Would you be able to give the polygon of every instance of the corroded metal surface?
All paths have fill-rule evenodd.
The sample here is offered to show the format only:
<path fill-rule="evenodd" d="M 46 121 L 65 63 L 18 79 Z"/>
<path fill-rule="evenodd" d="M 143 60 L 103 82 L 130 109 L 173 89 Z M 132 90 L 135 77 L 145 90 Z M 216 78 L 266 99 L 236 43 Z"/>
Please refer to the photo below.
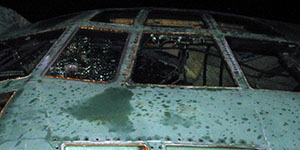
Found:
<path fill-rule="evenodd" d="M 0 93 L 16 91 L 16 93 L 7 106 L 0 120 L 0 149 L 59 149 L 68 144 L 99 144 L 118 145 L 135 144 L 144 145 L 150 149 L 166 149 L 167 145 L 206 147 L 230 147 L 268 149 L 300 149 L 300 135 L 300 96 L 298 92 L 289 92 L 252 89 L 249 85 L 226 40 L 225 36 L 272 41 L 292 42 L 299 45 L 298 40 L 292 40 L 286 36 L 272 36 L 261 34 L 222 31 L 209 12 L 200 12 L 204 14 L 203 21 L 208 24 L 209 29 L 174 28 L 166 27 L 142 27 L 150 9 L 145 9 L 140 11 L 133 25 L 120 25 L 88 21 L 101 10 L 85 12 L 56 25 L 43 28 L 33 28 L 38 24 L 1 36 L 1 41 L 7 39 L 41 31 L 67 28 L 29 77 L 19 79 L 0 81 Z M 211 35 L 219 47 L 226 62 L 231 70 L 236 83 L 239 87 L 234 88 L 203 86 L 163 86 L 130 84 L 130 78 L 143 32 L 180 35 L 180 34 L 197 35 Z M 64 79 L 48 78 L 44 76 L 64 48 L 68 46 L 68 42 L 72 40 L 79 28 L 86 29 L 101 29 L 110 31 L 125 31 L 129 34 L 122 58 L 120 61 L 121 65 L 116 73 L 116 80 L 110 83 L 100 83 L 77 81 Z"/>

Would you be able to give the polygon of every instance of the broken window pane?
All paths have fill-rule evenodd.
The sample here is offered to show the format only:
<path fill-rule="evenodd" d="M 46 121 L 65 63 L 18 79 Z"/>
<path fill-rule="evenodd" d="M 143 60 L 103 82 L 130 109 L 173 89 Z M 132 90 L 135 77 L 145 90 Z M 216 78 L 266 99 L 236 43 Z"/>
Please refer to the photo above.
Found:
<path fill-rule="evenodd" d="M 271 26 L 266 25 L 252 20 L 240 17 L 215 14 L 214 13 L 213 17 L 219 25 L 223 31 L 233 31 L 246 32 L 260 34 L 265 34 L 270 35 L 279 36 L 280 34 L 274 31 Z"/>
<path fill-rule="evenodd" d="M 36 66 L 41 60 L 47 52 L 60 36 L 63 32 L 63 30 L 56 30 L 47 32 L 34 34 L 20 37 L 19 38 L 0 41 L 0 80 L 4 80 L 19 77 L 23 77 L 29 75 Z"/>
<path fill-rule="evenodd" d="M 8 92 L 4 93 L 0 93 L 0 117 L 1 115 L 9 101 L 12 97 L 14 93 L 15 92 Z"/>
<path fill-rule="evenodd" d="M 92 21 L 98 22 L 111 23 L 120 24 L 133 25 L 136 17 L 139 11 L 140 10 L 134 9 L 130 9 L 132 10 L 107 10 L 100 13 L 94 16 L 91 20 Z"/>
<path fill-rule="evenodd" d="M 47 77 L 63 78 L 70 79 L 88 81 L 101 81 L 108 82 L 114 79 L 120 61 L 121 55 L 125 46 L 128 33 L 119 32 L 101 31 L 96 30 L 92 30 L 80 29 L 73 38 L 65 49 L 64 49 L 46 74 Z"/>
<path fill-rule="evenodd" d="M 222 57 L 214 41 L 211 37 L 197 36 L 156 34 L 155 34 L 144 34 L 141 41 L 132 75 L 132 81 L 136 83 L 149 84 L 161 84 L 184 85 L 207 86 L 222 86 L 231 87 L 236 86 L 228 70 L 226 63 Z"/>
<path fill-rule="evenodd" d="M 154 10 L 150 12 L 146 21 L 145 25 L 149 26 L 166 27 L 186 27 L 190 28 L 199 29 L 207 28 L 202 18 L 202 13 L 198 12 L 194 12 L 176 11 L 158 10 Z"/>
<path fill-rule="evenodd" d="M 227 38 L 229 44 L 247 79 L 251 87 L 258 89 L 284 90 L 287 91 L 300 91 L 300 64 L 299 60 L 300 53 L 299 48 L 296 44 L 290 43 L 265 41 L 245 39 L 235 38 L 231 38 Z"/>

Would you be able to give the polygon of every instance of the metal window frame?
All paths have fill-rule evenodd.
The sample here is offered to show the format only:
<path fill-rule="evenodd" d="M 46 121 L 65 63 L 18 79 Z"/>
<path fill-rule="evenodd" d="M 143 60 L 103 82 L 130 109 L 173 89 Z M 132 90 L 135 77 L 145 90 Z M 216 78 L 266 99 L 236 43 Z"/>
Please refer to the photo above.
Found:
<path fill-rule="evenodd" d="M 212 34 L 187 33 L 175 32 L 154 32 L 144 31 L 143 33 L 139 32 L 139 33 L 134 46 L 132 47 L 131 54 L 131 63 L 130 63 L 126 72 L 126 75 L 127 77 L 124 82 L 123 85 L 130 86 L 147 86 L 166 87 L 176 87 L 195 88 L 216 89 L 241 89 L 241 87 L 238 81 L 235 77 L 229 64 L 227 59 L 224 57 L 223 52 L 218 44 L 218 42 L 214 37 Z M 215 43 L 216 47 L 219 51 L 222 58 L 227 66 L 229 74 L 232 76 L 233 80 L 236 85 L 236 87 L 217 86 L 213 86 L 185 85 L 162 84 L 151 84 L 135 83 L 131 80 L 133 69 L 136 62 L 137 56 L 137 52 L 140 45 L 140 43 L 141 39 L 144 34 L 161 34 L 174 35 L 178 35 L 189 36 L 187 35 L 200 36 L 211 37 L 212 39 Z"/>
<path fill-rule="evenodd" d="M 148 12 L 147 16 L 144 21 L 141 25 L 146 28 L 150 28 L 155 29 L 159 28 L 160 29 L 175 29 L 176 31 L 181 30 L 186 30 L 186 29 L 203 31 L 204 30 L 209 30 L 209 24 L 205 18 L 206 11 L 192 10 L 175 9 L 171 9 L 157 8 L 151 8 L 147 10 Z M 146 23 L 148 19 L 149 15 L 152 11 L 162 11 L 179 12 L 188 12 L 199 13 L 201 17 L 199 17 L 200 19 L 199 21 L 203 22 L 205 28 L 197 29 L 191 28 L 193 27 L 181 26 L 155 26 L 147 25 Z"/>
<path fill-rule="evenodd" d="M 209 15 L 213 17 L 215 22 L 216 22 L 219 28 L 219 30 L 226 34 L 227 33 L 245 34 L 263 35 L 265 35 L 275 38 L 273 37 L 278 37 L 283 36 L 280 32 L 267 24 L 261 21 L 261 19 L 257 18 L 249 17 L 235 14 L 231 14 L 215 12 L 210 12 Z M 259 26 L 262 26 L 266 28 L 271 32 L 273 32 L 273 34 L 271 33 L 256 33 L 249 31 L 241 31 L 237 30 L 237 31 L 232 30 L 228 30 L 222 29 L 222 27 L 220 25 L 221 22 L 216 20 L 214 16 L 219 16 L 226 17 L 230 18 L 230 17 L 235 19 L 239 19 L 243 21 L 247 21 L 255 24 Z"/>
<path fill-rule="evenodd" d="M 143 147 L 143 150 L 149 150 L 149 146 L 144 142 L 138 142 L 140 141 L 135 142 L 131 141 L 103 141 L 105 142 L 99 141 L 68 141 L 61 144 L 61 150 L 65 150 L 66 147 L 71 146 L 104 146 L 102 147 L 109 146 L 113 146 L 120 147 L 124 146 L 137 147 Z"/>
<path fill-rule="evenodd" d="M 128 48 L 128 43 L 131 36 L 131 32 L 125 30 L 113 29 L 109 28 L 97 27 L 79 26 L 81 27 L 76 27 L 76 28 L 69 36 L 67 40 L 64 44 L 58 51 L 55 55 L 54 57 L 48 65 L 41 75 L 41 76 L 49 78 L 58 79 L 69 80 L 86 82 L 99 83 L 105 84 L 109 84 L 114 83 L 118 79 L 120 72 L 121 67 L 123 62 L 124 56 L 126 52 L 127 46 Z M 87 79 L 80 79 L 68 77 L 63 77 L 46 75 L 52 65 L 54 64 L 57 59 L 65 49 L 70 43 L 71 41 L 78 32 L 80 30 L 100 31 L 113 32 L 118 32 L 127 33 L 127 36 L 125 44 L 123 49 L 121 55 L 118 65 L 118 66 L 116 69 L 116 73 L 111 81 L 99 81 Z"/>
<path fill-rule="evenodd" d="M 36 34 L 41 34 L 54 31 L 63 30 L 62 34 L 58 37 L 54 44 L 52 45 L 41 59 L 36 65 L 33 69 L 28 75 L 20 77 L 13 78 L 5 80 L 0 81 L 0 83 L 5 81 L 12 80 L 17 80 L 27 78 L 31 76 L 36 72 L 43 61 L 51 51 L 55 48 L 57 43 L 59 42 L 57 41 L 60 41 L 64 34 L 64 32 L 68 29 L 65 27 L 61 28 L 57 28 L 49 30 L 45 30 L 43 31 L 37 32 L 26 34 L 12 38 L 2 39 L 1 38 L 0 42 L 3 41 L 8 40 L 15 39 L 27 36 L 38 35 Z"/>
<path fill-rule="evenodd" d="M 231 38 L 243 39 L 252 40 L 263 41 L 267 42 L 271 42 L 288 43 L 295 44 L 299 49 L 300 50 L 300 44 L 295 42 L 285 41 L 281 41 L 266 39 L 256 39 L 244 37 L 227 36 L 224 36 L 225 39 L 227 44 L 228 44 L 228 46 L 232 52 L 233 57 L 235 58 L 238 64 L 237 65 L 239 66 L 242 73 L 242 76 L 249 89 L 260 91 L 279 92 L 284 92 L 300 94 L 300 92 L 289 91 L 281 90 L 265 89 L 257 88 L 253 88 L 248 81 L 248 80 L 245 74 L 244 73 L 244 72 L 240 66 L 240 64 L 235 56 L 234 57 L 233 51 L 230 47 L 230 45 L 228 43 L 226 38 L 230 37 Z"/>
<path fill-rule="evenodd" d="M 118 9 L 114 8 L 116 9 L 103 9 L 100 11 L 98 11 L 89 18 L 88 21 L 91 22 L 101 25 L 105 25 L 108 24 L 114 26 L 132 27 L 135 26 L 135 25 L 137 22 L 136 18 L 137 18 L 140 13 L 143 9 L 138 8 L 124 9 L 120 8 Z M 137 12 L 135 19 L 134 17 L 133 19 L 133 23 L 131 24 L 121 24 L 108 22 L 92 21 L 93 18 L 97 15 L 102 13 L 106 11 L 122 11 L 124 10 L 136 10 Z"/>
<path fill-rule="evenodd" d="M 222 31 L 212 15 L 215 14 L 225 14 L 221 13 L 208 11 L 198 10 L 172 9 L 158 8 L 132 8 L 140 10 L 135 19 L 134 24 L 130 26 L 126 26 L 119 24 L 113 25 L 109 23 L 104 23 L 92 22 L 88 20 L 98 13 L 107 10 L 124 10 L 122 9 L 104 9 L 91 11 L 86 19 L 85 17 L 85 22 L 81 22 L 70 26 L 64 26 L 51 29 L 54 30 L 64 28 L 78 28 L 82 27 L 97 28 L 105 28 L 113 30 L 123 30 L 132 35 L 127 38 L 131 42 L 134 40 L 131 36 L 140 35 L 141 33 L 146 32 L 164 32 L 169 33 L 192 34 L 208 34 L 213 36 L 217 40 L 216 42 L 219 46 L 222 51 L 222 55 L 227 57 L 223 58 L 230 60 L 231 63 L 228 64 L 230 71 L 234 72 L 236 68 L 240 68 L 235 58 L 232 54 L 231 50 L 225 38 L 225 37 L 229 36 L 233 37 L 255 39 L 261 40 L 265 40 L 285 42 L 290 42 L 297 43 L 299 46 L 299 41 L 288 39 L 282 36 L 271 36 L 263 34 L 250 33 L 246 33 L 226 32 Z M 198 12 L 202 14 L 202 19 L 208 27 L 208 29 L 200 29 L 180 28 L 182 29 L 163 27 L 148 27 L 143 25 L 146 19 L 150 10 L 158 10 L 181 11 L 188 11 Z M 241 70 L 240 73 L 236 73 L 233 77 L 239 85 L 241 89 L 252 89 L 249 85 Z M 129 42 L 126 44 L 128 50 L 124 51 L 134 51 L 134 47 L 136 47 L 136 44 L 129 44 Z M 42 30 L 44 31 L 32 32 L 24 35 L 18 36 L 20 37 L 37 33 L 50 31 L 52 30 Z M 121 78 L 123 78 L 121 85 L 126 85 L 127 83 L 125 82 L 127 75 L 121 75 Z M 132 60 L 136 57 L 130 53 L 133 52 L 125 52 L 130 54 Z M 247 19 L 255 20 L 257 18 L 248 17 L 243 18 Z M 121 72 L 124 74 L 130 74 L 127 70 Z M 60 44 L 62 43 L 61 39 L 57 40 Z M 48 51 L 60 51 L 58 50 L 51 50 L 52 48 Z M 120 64 L 125 66 L 128 68 L 127 64 Z M 40 76 L 44 77 L 43 72 Z M 257 90 L 264 90 L 262 89 L 254 89 Z M 57 45 L 54 44 L 55 49 Z M 289 92 L 287 91 L 280 91 L 283 92 Z M 68 39 L 71 36 L 67 36 Z M 9 39 L 15 39 L 10 37 Z M 0 39 L 1 41 L 6 39 Z M 118 78 L 113 80 L 119 80 Z M 134 39 L 139 40 L 139 38 Z M 22 78 L 29 77 L 27 76 Z M 65 40 L 65 36 L 63 40 Z M 228 53 L 224 53 L 227 51 Z M 125 54 L 126 56 L 129 54 Z M 127 60 L 127 58 L 123 58 Z M 120 68 L 118 71 L 120 72 Z M 65 43 L 68 44 L 68 42 Z"/>

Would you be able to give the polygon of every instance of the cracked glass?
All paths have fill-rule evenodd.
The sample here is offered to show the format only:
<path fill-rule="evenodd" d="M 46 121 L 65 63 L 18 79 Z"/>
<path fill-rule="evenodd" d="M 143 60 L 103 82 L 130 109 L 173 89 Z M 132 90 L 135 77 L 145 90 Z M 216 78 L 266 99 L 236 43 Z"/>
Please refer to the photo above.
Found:
<path fill-rule="evenodd" d="M 88 81 L 97 81 L 105 83 L 112 81 L 115 77 L 126 42 L 128 34 L 124 32 L 103 31 L 84 29 L 80 29 L 72 39 L 67 46 L 61 53 L 49 69 L 45 76 L 49 77 L 60 78 L 77 80 Z"/>

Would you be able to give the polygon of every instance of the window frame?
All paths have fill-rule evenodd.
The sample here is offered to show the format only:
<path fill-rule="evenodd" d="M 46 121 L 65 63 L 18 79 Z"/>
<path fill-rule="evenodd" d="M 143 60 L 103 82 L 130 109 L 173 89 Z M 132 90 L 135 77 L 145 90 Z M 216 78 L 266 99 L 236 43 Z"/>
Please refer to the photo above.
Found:
<path fill-rule="evenodd" d="M 75 31 L 69 36 L 67 42 L 64 43 L 64 47 L 63 45 L 57 52 L 54 57 L 47 66 L 43 72 L 41 76 L 43 77 L 55 79 L 69 80 L 74 81 L 85 82 L 94 83 L 111 84 L 117 81 L 120 75 L 121 67 L 123 65 L 123 61 L 126 53 L 126 51 L 128 48 L 129 40 L 131 36 L 131 32 L 126 30 L 122 30 L 109 28 L 100 27 L 96 27 L 80 26 L 81 27 L 77 27 Z M 120 56 L 120 60 L 119 61 L 117 69 L 116 67 L 116 72 L 114 77 L 112 80 L 108 81 L 99 81 L 87 79 L 80 79 L 68 77 L 64 77 L 54 76 L 47 75 L 47 73 L 52 65 L 53 65 L 65 48 L 69 45 L 71 41 L 78 32 L 80 30 L 89 30 L 94 31 L 92 30 L 99 31 L 118 32 L 127 33 L 127 36 L 126 41 L 124 45 L 124 47 Z"/>
<path fill-rule="evenodd" d="M 143 27 L 152 28 L 169 28 L 181 30 L 190 30 L 188 29 L 195 30 L 210 30 L 209 25 L 209 24 L 205 18 L 206 13 L 203 11 L 198 11 L 200 10 L 195 11 L 187 10 L 182 10 L 178 9 L 174 10 L 175 9 L 168 9 L 157 8 L 153 9 L 150 9 L 143 23 L 142 22 Z M 203 28 L 197 28 L 185 26 L 178 26 L 162 25 L 163 26 L 149 25 L 147 24 L 147 20 L 151 18 L 148 17 L 150 17 L 152 12 L 169 12 L 180 13 L 198 13 L 200 17 L 199 17 L 200 19 L 196 21 L 198 21 L 203 23 Z M 182 20 L 178 19 L 177 20 L 182 21 L 187 21 L 192 22 L 196 20 Z M 167 19 L 168 20 L 175 20 L 177 19 Z M 157 18 L 152 18 L 154 20 Z"/>
<path fill-rule="evenodd" d="M 100 11 L 99 11 L 89 18 L 88 21 L 93 23 L 102 24 L 107 24 L 115 26 L 133 27 L 137 22 L 137 18 L 139 14 L 143 9 L 136 8 L 133 8 L 129 9 L 104 9 Z M 111 11 L 129 11 L 127 10 L 133 11 L 137 11 L 135 18 L 133 18 L 133 23 L 131 24 L 122 24 L 107 22 L 95 21 L 91 20 L 96 16 L 99 15 L 108 11 L 108 12 Z"/>
<path fill-rule="evenodd" d="M 217 25 L 219 29 L 220 30 L 224 33 L 230 33 L 245 34 L 249 35 L 248 34 L 260 35 L 274 37 L 283 37 L 284 35 L 276 30 L 274 27 L 266 23 L 261 21 L 263 19 L 238 15 L 232 14 L 227 14 L 215 12 L 210 12 L 209 14 Z M 260 32 L 262 31 L 250 31 L 232 30 L 224 29 L 221 24 L 224 23 L 224 21 L 218 20 L 223 17 L 230 19 L 240 20 L 240 22 L 234 24 L 230 23 L 228 24 L 231 25 L 241 26 L 240 25 L 244 26 L 248 23 L 252 24 L 254 26 L 260 26 L 258 27 L 263 28 L 268 31 L 266 31 Z M 226 21 L 225 22 L 225 24 L 227 24 Z M 251 25 L 247 25 L 250 26 L 252 26 Z"/>
<path fill-rule="evenodd" d="M 31 76 L 32 76 L 33 73 L 37 71 L 38 68 L 46 57 L 47 57 L 52 50 L 52 49 L 56 47 L 57 42 L 60 41 L 64 34 L 67 29 L 67 27 L 61 27 L 63 28 L 58 28 L 47 30 L 45 30 L 37 32 L 30 33 L 21 35 L 11 38 L 0 39 L 0 43 L 2 41 L 8 40 L 15 39 L 23 37 L 30 36 L 38 34 L 41 34 L 54 31 L 63 30 L 61 34 L 54 43 L 47 51 L 43 57 L 41 59 L 35 66 L 29 74 L 25 76 L 13 78 L 8 79 L 4 80 L 1 80 L 0 82 L 2 82 L 10 80 L 17 80 L 27 78 Z"/>
<path fill-rule="evenodd" d="M 123 84 L 123 85 L 131 87 L 132 86 L 136 86 L 155 87 L 160 87 L 164 88 L 166 87 L 175 88 L 173 87 L 186 88 L 204 89 L 221 90 L 237 90 L 242 89 L 238 81 L 233 74 L 233 72 L 229 64 L 227 59 L 225 59 L 224 54 L 220 49 L 219 45 L 218 45 L 216 40 L 213 37 L 215 36 L 212 34 L 187 33 L 177 32 L 179 33 L 173 32 L 161 32 L 143 31 L 145 32 L 141 32 L 141 34 L 139 38 L 139 43 L 137 43 L 137 50 L 134 50 L 134 47 L 130 50 L 133 57 L 130 64 L 128 72 L 129 72 L 129 76 L 128 76 Z M 164 84 L 151 84 L 153 83 L 148 84 L 140 83 L 136 83 L 132 81 L 132 74 L 134 69 L 135 63 L 136 65 L 137 54 L 139 50 L 142 37 L 145 34 L 159 34 L 185 36 L 196 36 L 200 37 L 202 36 L 207 37 L 211 37 L 211 38 L 214 42 L 215 46 L 218 50 L 221 56 L 221 59 L 223 59 L 224 63 L 228 69 L 229 74 L 232 78 L 233 82 L 236 86 L 235 87 L 217 86 L 210 86 L 204 85 L 206 86 L 194 85 L 184 85 Z"/>
<path fill-rule="evenodd" d="M 228 38 L 233 38 L 245 40 L 261 41 L 264 42 L 274 42 L 285 43 L 289 44 L 288 43 L 296 45 L 299 49 L 300 51 L 300 47 L 299 43 L 294 42 L 290 41 L 284 41 L 272 40 L 264 39 L 260 39 L 245 37 L 228 36 L 225 36 L 224 38 L 226 42 L 227 42 L 231 52 L 232 52 L 234 59 L 236 60 L 237 64 L 241 69 L 241 75 L 244 80 L 246 84 L 249 89 L 259 91 L 276 92 L 282 92 L 293 93 L 300 94 L 300 92 L 291 91 L 283 90 L 273 89 L 259 88 L 255 88 L 251 86 L 246 75 L 245 74 L 236 56 L 233 52 L 234 52 L 230 45 L 228 41 Z"/>

